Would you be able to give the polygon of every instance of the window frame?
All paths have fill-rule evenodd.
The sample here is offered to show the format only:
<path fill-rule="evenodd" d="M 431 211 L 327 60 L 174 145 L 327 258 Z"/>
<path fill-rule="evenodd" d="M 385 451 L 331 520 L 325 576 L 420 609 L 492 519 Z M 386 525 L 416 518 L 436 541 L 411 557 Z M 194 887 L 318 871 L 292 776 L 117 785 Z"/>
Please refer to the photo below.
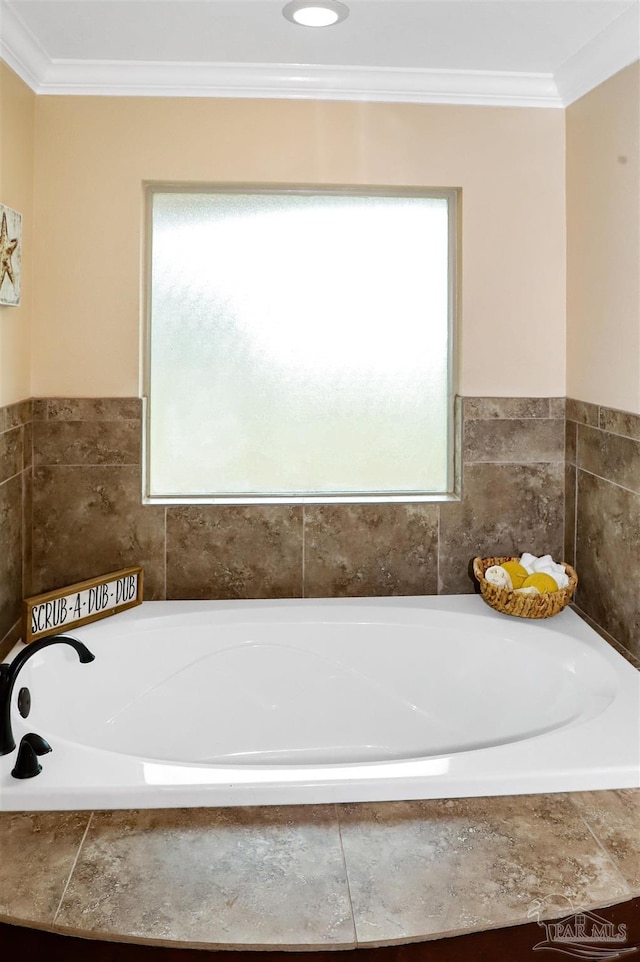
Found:
<path fill-rule="evenodd" d="M 286 185 L 276 183 L 156 182 L 147 181 L 143 185 L 144 196 L 143 269 L 143 296 L 140 347 L 140 373 L 142 404 L 142 498 L 143 504 L 170 505 L 211 504 L 244 505 L 267 504 L 412 503 L 459 501 L 461 496 L 461 400 L 457 393 L 459 304 L 459 267 L 461 243 L 461 190 L 457 188 L 404 187 L 390 186 L 308 184 Z M 420 491 L 406 492 L 331 493 L 294 495 L 290 493 L 277 494 L 223 495 L 212 493 L 193 495 L 150 494 L 150 403 L 152 316 L 153 202 L 154 195 L 161 193 L 174 193 L 318 195 L 365 197 L 410 197 L 448 200 L 448 226 L 447 409 L 446 457 L 447 461 L 447 490 L 443 492 Z"/>

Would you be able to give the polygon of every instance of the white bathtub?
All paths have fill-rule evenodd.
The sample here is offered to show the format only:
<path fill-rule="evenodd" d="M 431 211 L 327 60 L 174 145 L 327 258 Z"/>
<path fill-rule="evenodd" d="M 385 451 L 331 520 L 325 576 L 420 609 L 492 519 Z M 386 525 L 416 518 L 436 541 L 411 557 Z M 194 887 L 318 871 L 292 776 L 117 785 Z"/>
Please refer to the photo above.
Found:
<path fill-rule="evenodd" d="M 571 610 L 545 621 L 525 621 L 496 614 L 476 596 L 385 599 L 146 603 L 113 618 L 69 632 L 95 652 L 95 662 L 81 665 L 70 646 L 52 646 L 32 656 L 19 674 L 13 698 L 23 685 L 32 691 L 32 712 L 26 720 L 12 709 L 15 743 L 29 730 L 45 736 L 54 751 L 42 758 L 43 773 L 25 781 L 10 777 L 16 753 L 0 758 L 0 810 L 24 810 L 284 804 L 496 795 L 640 786 L 640 675 Z"/>

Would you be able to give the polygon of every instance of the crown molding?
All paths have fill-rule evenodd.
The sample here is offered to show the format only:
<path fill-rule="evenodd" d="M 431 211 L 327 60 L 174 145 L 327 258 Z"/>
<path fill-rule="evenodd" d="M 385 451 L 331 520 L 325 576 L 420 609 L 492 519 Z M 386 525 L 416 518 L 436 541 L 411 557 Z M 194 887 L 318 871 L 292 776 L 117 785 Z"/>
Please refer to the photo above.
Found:
<path fill-rule="evenodd" d="M 50 61 L 44 79 L 34 88 L 37 94 L 62 95 L 160 96 L 298 99 L 505 106 L 516 107 L 563 107 L 550 74 L 529 74 L 469 71 L 454 71 L 297 65 L 173 63 L 140 62 Z"/>
<path fill-rule="evenodd" d="M 306 65 L 181 63 L 110 61 L 52 60 L 6 1 L 0 8 L 0 57 L 39 95 L 161 96 L 359 101 L 486 106 L 563 108 L 639 57 L 639 7 L 626 11 L 558 70 L 557 74 L 477 71 L 443 71 L 424 69 L 344 67 Z"/>
<path fill-rule="evenodd" d="M 558 93 L 566 107 L 621 70 L 640 59 L 640 5 L 635 5 L 618 16 L 609 26 L 557 69 L 554 75 Z"/>
<path fill-rule="evenodd" d="M 51 61 L 42 47 L 33 35 L 25 26 L 8 4 L 3 3 L 0 9 L 0 58 L 12 68 L 31 89 L 37 92 L 38 88 L 46 74 L 48 68 Z"/>

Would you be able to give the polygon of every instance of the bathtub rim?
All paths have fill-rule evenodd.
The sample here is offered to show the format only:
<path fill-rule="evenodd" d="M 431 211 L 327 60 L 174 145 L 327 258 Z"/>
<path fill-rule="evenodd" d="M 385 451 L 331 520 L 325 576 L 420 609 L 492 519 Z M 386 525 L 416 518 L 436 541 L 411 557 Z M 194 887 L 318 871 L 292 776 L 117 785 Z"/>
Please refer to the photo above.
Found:
<path fill-rule="evenodd" d="M 519 742 L 462 752 L 455 756 L 435 755 L 415 760 L 335 764 L 328 767 L 335 773 L 310 771 L 294 780 L 275 766 L 266 766 L 272 778 L 251 782 L 248 777 L 260 767 L 243 767 L 241 779 L 233 765 L 207 768 L 192 762 L 171 763 L 108 752 L 58 738 L 55 759 L 39 777 L 22 783 L 8 777 L 8 755 L 0 766 L 0 811 L 109 809 L 327 803 L 450 797 L 472 797 L 640 787 L 640 729 L 635 743 L 625 747 L 619 736 L 637 714 L 640 696 L 640 674 L 574 611 L 569 609 L 542 623 L 547 638 L 564 633 L 595 650 L 611 665 L 622 685 L 611 706 L 579 726 L 581 746 L 588 741 L 588 762 L 574 761 L 571 773 L 562 767 L 562 754 L 577 750 L 572 725 Z M 299 610 L 311 607 L 353 611 L 359 608 L 414 609 L 472 615 L 487 624 L 503 623 L 506 616 L 492 610 L 475 595 L 449 595 L 382 598 L 148 602 L 117 617 L 134 623 L 168 613 L 177 616 L 189 612 L 237 612 L 242 608 L 258 614 L 265 610 Z M 103 635 L 114 622 L 110 619 L 79 629 L 74 634 L 90 645 L 90 636 Z M 70 787 L 62 784 L 74 763 L 82 765 L 84 782 Z M 127 789 L 104 785 L 106 769 L 111 778 L 127 783 Z M 15 719 L 16 739 L 23 733 L 22 720 Z"/>

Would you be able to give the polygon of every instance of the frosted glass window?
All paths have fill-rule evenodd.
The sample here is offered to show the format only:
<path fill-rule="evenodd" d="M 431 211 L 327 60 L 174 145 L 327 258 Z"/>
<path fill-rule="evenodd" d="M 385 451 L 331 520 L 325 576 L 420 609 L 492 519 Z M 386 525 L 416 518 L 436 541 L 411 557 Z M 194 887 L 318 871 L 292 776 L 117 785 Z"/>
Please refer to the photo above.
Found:
<path fill-rule="evenodd" d="M 371 500 L 392 495 L 404 499 L 448 492 L 451 487 L 451 321 L 453 192 L 425 195 L 382 193 L 153 190 L 150 195 L 150 301 L 147 346 L 147 495 L 150 499 L 295 500 Z"/>

